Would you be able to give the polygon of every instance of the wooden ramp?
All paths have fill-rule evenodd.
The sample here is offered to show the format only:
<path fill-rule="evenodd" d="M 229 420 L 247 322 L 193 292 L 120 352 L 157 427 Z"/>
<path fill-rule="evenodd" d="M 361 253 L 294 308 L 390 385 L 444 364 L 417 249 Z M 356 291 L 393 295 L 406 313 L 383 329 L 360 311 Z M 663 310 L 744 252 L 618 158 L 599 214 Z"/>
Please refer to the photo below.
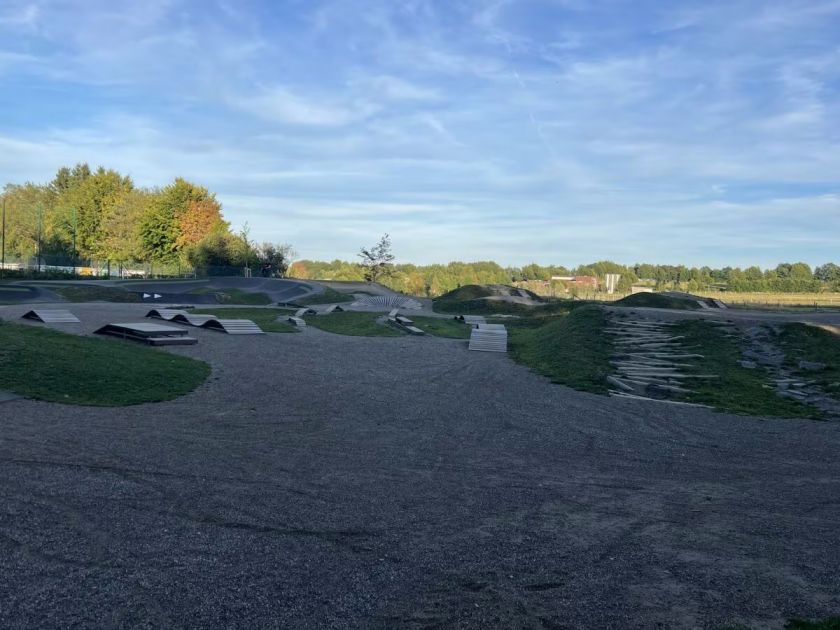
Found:
<path fill-rule="evenodd" d="M 468 346 L 469 350 L 496 352 L 507 352 L 507 332 L 504 326 L 500 324 L 480 324 L 472 330 Z"/>
<path fill-rule="evenodd" d="M 28 311 L 21 318 L 39 321 L 45 323 L 80 323 L 80 320 L 68 310 L 58 309 L 48 310 L 38 309 Z"/>
<path fill-rule="evenodd" d="M 233 335 L 242 335 L 265 334 L 255 322 L 245 319 L 223 319 L 211 318 L 200 326 L 204 328 L 221 332 Z"/>
<path fill-rule="evenodd" d="M 185 316 L 189 314 L 185 310 L 177 309 L 168 309 L 162 308 L 160 309 L 153 309 L 148 312 L 145 317 L 159 319 L 168 321 L 172 321 L 180 315 Z"/>
<path fill-rule="evenodd" d="M 197 343 L 197 339 L 187 336 L 187 331 L 181 328 L 144 322 L 130 322 L 126 323 L 114 323 L 108 324 L 96 330 L 94 334 L 100 334 L 114 336 L 124 339 L 128 339 L 156 346 L 171 345 L 192 345 Z"/>

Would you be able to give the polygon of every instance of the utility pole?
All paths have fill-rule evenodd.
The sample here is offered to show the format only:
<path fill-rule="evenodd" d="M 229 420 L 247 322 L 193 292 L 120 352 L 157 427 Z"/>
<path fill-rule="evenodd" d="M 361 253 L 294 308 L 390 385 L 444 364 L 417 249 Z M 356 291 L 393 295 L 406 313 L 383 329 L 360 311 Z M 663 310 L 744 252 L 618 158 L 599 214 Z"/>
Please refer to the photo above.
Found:
<path fill-rule="evenodd" d="M 3 197 L 2 210 L 2 262 L 0 265 L 0 277 L 4 277 L 5 269 L 5 249 L 6 227 L 5 229 L 6 221 L 6 196 L 4 193 Z"/>
<path fill-rule="evenodd" d="M 42 242 L 43 220 L 43 206 L 39 201 L 38 208 L 39 215 L 38 234 L 38 273 L 40 274 L 41 270 L 42 258 Z"/>
<path fill-rule="evenodd" d="M 74 205 L 73 212 L 73 274 L 75 278 L 77 271 L 77 241 L 76 243 L 77 235 L 77 211 Z"/>

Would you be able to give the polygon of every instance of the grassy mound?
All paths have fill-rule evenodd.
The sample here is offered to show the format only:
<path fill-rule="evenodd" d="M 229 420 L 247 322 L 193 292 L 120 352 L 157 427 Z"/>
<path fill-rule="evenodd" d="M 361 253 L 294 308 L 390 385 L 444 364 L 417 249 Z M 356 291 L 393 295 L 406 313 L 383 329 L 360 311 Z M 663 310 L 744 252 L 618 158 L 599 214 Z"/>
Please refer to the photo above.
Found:
<path fill-rule="evenodd" d="M 440 296 L 434 301 L 447 302 L 463 302 L 492 296 L 495 294 L 492 290 L 485 286 L 479 285 L 465 285 Z"/>
<path fill-rule="evenodd" d="M 511 356 L 517 361 L 550 378 L 554 381 L 580 390 L 601 393 L 608 392 L 606 376 L 611 373 L 610 358 L 612 351 L 612 339 L 603 332 L 606 322 L 603 310 L 595 306 L 587 306 L 573 310 L 567 316 L 551 318 L 541 325 L 535 326 L 535 322 L 523 322 L 523 326 L 509 326 L 509 341 Z"/>
<path fill-rule="evenodd" d="M 840 337 L 826 330 L 800 323 L 791 323 L 784 326 L 779 336 L 779 341 L 785 353 L 786 363 L 800 376 L 814 381 L 827 393 L 836 398 L 840 398 Z M 799 360 L 825 364 L 825 369 L 810 371 L 799 369 Z"/>
<path fill-rule="evenodd" d="M 635 293 L 613 303 L 613 306 L 661 308 L 683 310 L 696 310 L 702 308 L 694 299 L 688 298 L 681 298 L 655 293 Z"/>
<path fill-rule="evenodd" d="M 689 386 L 694 392 L 685 396 L 688 401 L 710 405 L 722 411 L 761 416 L 820 418 L 820 413 L 818 409 L 777 395 L 773 389 L 767 387 L 767 373 L 761 369 L 746 369 L 741 366 L 742 350 L 738 339 L 727 335 L 717 326 L 709 322 L 697 320 L 686 320 L 675 324 L 672 329 L 673 335 L 684 336 L 683 345 L 691 351 L 703 354 L 702 358 L 692 361 L 694 366 L 689 373 L 719 375 L 717 380 L 692 380 Z"/>
<path fill-rule="evenodd" d="M 352 294 L 342 293 L 326 286 L 323 293 L 310 295 L 295 301 L 297 303 L 304 305 L 329 304 L 351 302 L 356 299 Z"/>
<path fill-rule="evenodd" d="M 139 295 L 119 288 L 78 285 L 72 286 L 50 287 L 51 290 L 57 293 L 70 302 L 88 302 L 99 301 L 123 303 L 141 302 Z"/>
<path fill-rule="evenodd" d="M 308 325 L 331 333 L 355 336 L 383 336 L 392 337 L 404 335 L 393 327 L 381 324 L 376 321 L 381 315 L 377 313 L 357 312 L 340 312 L 326 315 L 308 316 L 304 319 Z"/>
<path fill-rule="evenodd" d="M 284 316 L 284 319 L 292 313 L 287 310 L 264 308 L 230 308 L 208 307 L 210 308 L 194 309 L 189 312 L 199 314 L 209 314 L 217 316 L 224 319 L 248 319 L 254 321 L 264 332 L 276 332 L 280 333 L 295 332 L 300 332 L 296 327 L 283 321 L 277 321 L 278 316 Z"/>
<path fill-rule="evenodd" d="M 416 326 L 428 334 L 440 337 L 463 339 L 468 339 L 471 334 L 471 326 L 461 322 L 449 318 L 419 317 L 409 317 L 414 321 Z"/>
<path fill-rule="evenodd" d="M 127 342 L 71 335 L 44 328 L 0 322 L 0 382 L 3 388 L 23 396 L 40 400 L 80 405 L 105 406 L 120 406 L 169 400 L 190 392 L 203 382 L 210 374 L 210 367 L 204 362 Z"/>
<path fill-rule="evenodd" d="M 267 305 L 272 303 L 271 299 L 267 294 L 260 292 L 252 292 L 246 291 L 236 288 L 216 289 L 208 287 L 197 288 L 188 292 L 194 295 L 213 294 L 219 304 L 254 305 Z"/>

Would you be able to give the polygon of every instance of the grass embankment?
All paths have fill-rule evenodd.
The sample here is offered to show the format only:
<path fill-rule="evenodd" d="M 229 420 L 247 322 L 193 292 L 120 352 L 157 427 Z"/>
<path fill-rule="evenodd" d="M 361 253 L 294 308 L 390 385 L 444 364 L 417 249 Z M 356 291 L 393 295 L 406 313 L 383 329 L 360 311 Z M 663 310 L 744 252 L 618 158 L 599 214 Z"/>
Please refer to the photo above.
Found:
<path fill-rule="evenodd" d="M 284 321 L 276 321 L 279 316 L 287 317 L 292 313 L 287 310 L 264 308 L 245 308 L 212 307 L 190 310 L 191 313 L 215 315 L 223 319 L 248 319 L 254 321 L 263 331 L 280 333 L 299 332 L 297 328 Z"/>
<path fill-rule="evenodd" d="M 203 382 L 210 374 L 210 367 L 204 362 L 127 342 L 123 342 L 71 335 L 48 329 L 9 323 L 0 323 L 0 383 L 3 388 L 20 395 L 40 400 L 80 405 L 107 406 L 120 406 L 169 400 L 190 392 Z"/>
<path fill-rule="evenodd" d="M 99 301 L 125 303 L 141 302 L 140 296 L 136 294 L 122 289 L 110 287 L 86 286 L 78 285 L 76 286 L 69 286 L 49 287 L 49 289 L 57 293 L 70 302 L 88 302 Z"/>
<path fill-rule="evenodd" d="M 595 305 L 576 309 L 567 315 L 540 322 L 536 320 L 509 323 L 509 350 L 514 359 L 557 382 L 580 390 L 605 394 L 608 390 L 606 376 L 611 372 L 610 357 L 612 353 L 612 338 L 603 332 L 606 322 L 603 310 Z"/>
<path fill-rule="evenodd" d="M 832 617 L 814 621 L 799 619 L 791 619 L 786 622 L 784 626 L 784 630 L 840 630 L 840 617 Z M 748 626 L 738 624 L 720 627 L 718 630 L 751 630 Z"/>
<path fill-rule="evenodd" d="M 215 295 L 217 301 L 221 304 L 254 305 L 267 305 L 272 303 L 271 297 L 261 292 L 250 292 L 241 290 L 237 288 L 216 289 L 208 287 L 201 288 L 192 290 L 188 294 L 198 295 L 209 294 Z"/>
<path fill-rule="evenodd" d="M 324 292 L 319 294 L 313 294 L 294 301 L 296 303 L 307 306 L 309 305 L 328 304 L 352 302 L 356 298 L 351 294 L 342 293 L 333 289 L 328 287 L 324 287 Z"/>
<path fill-rule="evenodd" d="M 718 375 L 718 379 L 690 379 L 685 382 L 694 392 L 685 396 L 684 400 L 709 405 L 719 410 L 740 414 L 765 416 L 820 418 L 820 413 L 817 409 L 792 400 L 780 397 L 768 382 L 767 372 L 759 367 L 750 370 L 741 366 L 742 354 L 741 346 L 737 338 L 727 335 L 719 326 L 705 321 L 691 320 L 676 323 L 671 330 L 675 336 L 686 336 L 682 343 L 687 352 L 701 354 L 703 358 L 689 360 L 693 367 L 684 369 L 687 374 Z"/>
<path fill-rule="evenodd" d="M 840 336 L 820 328 L 799 323 L 784 325 L 779 335 L 779 342 L 786 356 L 786 363 L 797 375 L 815 382 L 828 394 L 834 397 L 840 397 Z M 824 369 L 812 371 L 800 369 L 798 364 L 802 360 L 825 365 Z"/>
<path fill-rule="evenodd" d="M 400 336 L 404 334 L 390 326 L 381 324 L 376 321 L 381 315 L 377 313 L 357 312 L 342 312 L 325 315 L 308 316 L 304 319 L 308 325 L 331 333 L 356 336 L 382 336 L 391 337 Z"/>
<path fill-rule="evenodd" d="M 574 309 L 585 305 L 584 301 L 558 300 L 533 306 L 500 300 L 494 300 L 482 299 L 495 295 L 494 291 L 484 286 L 474 285 L 466 285 L 436 298 L 433 302 L 433 308 L 436 312 L 450 314 L 485 315 L 491 316 L 495 315 L 540 316 L 548 316 L 566 313 Z"/>
<path fill-rule="evenodd" d="M 613 302 L 613 306 L 636 307 L 661 308 L 683 310 L 699 310 L 701 307 L 696 300 L 689 298 L 681 298 L 655 293 L 636 293 Z"/>
<path fill-rule="evenodd" d="M 468 339 L 471 334 L 471 326 L 450 318 L 418 317 L 410 316 L 415 325 L 426 333 L 432 335 L 440 337 L 460 339 Z"/>

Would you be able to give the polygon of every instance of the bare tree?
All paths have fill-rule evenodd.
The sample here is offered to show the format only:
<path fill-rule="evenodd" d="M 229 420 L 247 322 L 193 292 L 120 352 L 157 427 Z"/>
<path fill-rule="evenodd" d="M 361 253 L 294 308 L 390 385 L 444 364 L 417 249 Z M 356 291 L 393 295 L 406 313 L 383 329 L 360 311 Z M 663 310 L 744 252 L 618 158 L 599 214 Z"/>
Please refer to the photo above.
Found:
<path fill-rule="evenodd" d="M 391 243 L 389 235 L 386 233 L 381 238 L 377 244 L 371 248 L 362 248 L 358 255 L 363 261 L 359 264 L 364 270 L 364 276 L 367 281 L 374 282 L 378 279 L 384 276 L 390 276 L 393 272 L 393 266 L 394 256 L 391 251 Z"/>

